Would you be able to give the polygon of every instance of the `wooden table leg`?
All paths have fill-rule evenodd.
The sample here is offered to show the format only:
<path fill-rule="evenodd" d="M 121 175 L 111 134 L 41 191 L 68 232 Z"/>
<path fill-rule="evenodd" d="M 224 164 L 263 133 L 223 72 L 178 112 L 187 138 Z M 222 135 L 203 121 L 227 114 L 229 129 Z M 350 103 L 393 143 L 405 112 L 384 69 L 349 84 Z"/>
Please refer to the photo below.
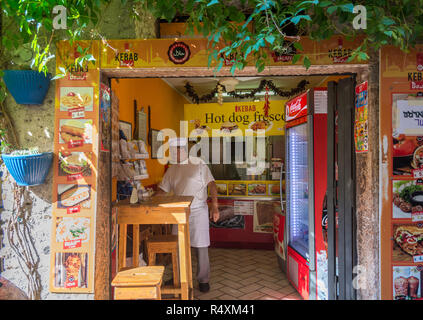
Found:
<path fill-rule="evenodd" d="M 188 285 L 187 281 L 188 275 L 187 269 L 186 238 L 186 229 L 187 229 L 185 224 L 178 224 L 178 242 L 179 248 L 178 247 L 179 252 L 180 270 L 181 297 L 182 300 L 187 300 L 189 299 L 188 294 Z"/>
<path fill-rule="evenodd" d="M 194 294 L 192 275 L 192 266 L 191 249 L 190 240 L 189 223 L 187 223 L 186 228 L 186 240 L 187 246 L 186 244 L 187 251 L 187 255 L 188 281 L 189 295 L 191 300 L 195 299 L 194 298 L 193 292 Z"/>

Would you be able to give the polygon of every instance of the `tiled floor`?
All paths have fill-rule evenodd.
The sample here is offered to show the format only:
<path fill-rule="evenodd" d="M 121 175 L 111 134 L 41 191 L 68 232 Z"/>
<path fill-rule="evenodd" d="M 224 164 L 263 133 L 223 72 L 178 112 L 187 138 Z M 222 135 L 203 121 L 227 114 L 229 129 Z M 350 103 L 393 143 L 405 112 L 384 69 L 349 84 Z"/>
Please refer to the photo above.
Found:
<path fill-rule="evenodd" d="M 196 260 L 194 254 L 192 256 L 193 267 L 194 295 L 195 299 L 204 300 L 301 300 L 302 298 L 287 280 L 286 276 L 280 269 L 274 251 L 264 250 L 228 249 L 210 248 L 209 251 L 211 271 L 210 288 L 209 292 L 203 293 L 198 290 L 198 284 L 195 277 L 196 269 Z M 169 277 L 169 268 L 167 268 L 165 279 Z"/>

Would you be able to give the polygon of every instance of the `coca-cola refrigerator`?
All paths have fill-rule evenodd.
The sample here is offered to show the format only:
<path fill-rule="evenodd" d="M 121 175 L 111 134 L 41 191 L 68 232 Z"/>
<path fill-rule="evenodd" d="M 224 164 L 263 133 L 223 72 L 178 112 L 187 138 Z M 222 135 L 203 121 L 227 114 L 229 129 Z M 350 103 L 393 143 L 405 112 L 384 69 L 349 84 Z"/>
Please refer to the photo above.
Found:
<path fill-rule="evenodd" d="M 317 299 L 324 300 L 328 298 L 327 289 L 327 251 L 323 238 L 322 224 L 324 224 L 322 217 L 323 204 L 327 183 L 327 88 L 314 88 L 292 99 L 286 103 L 286 213 L 287 273 L 288 279 L 304 299 Z"/>

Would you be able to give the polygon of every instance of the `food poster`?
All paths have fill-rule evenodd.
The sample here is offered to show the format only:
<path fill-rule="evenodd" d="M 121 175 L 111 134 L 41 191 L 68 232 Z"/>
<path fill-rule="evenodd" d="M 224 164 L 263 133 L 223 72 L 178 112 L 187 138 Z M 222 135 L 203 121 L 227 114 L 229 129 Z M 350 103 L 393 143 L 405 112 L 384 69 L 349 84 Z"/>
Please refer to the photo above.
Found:
<path fill-rule="evenodd" d="M 54 258 L 54 275 L 53 279 L 54 287 L 57 288 L 67 289 L 67 291 L 85 292 L 88 288 L 88 266 L 89 268 L 88 254 L 79 252 L 57 252 L 51 256 L 55 257 Z"/>
<path fill-rule="evenodd" d="M 218 197 L 226 197 L 224 196 L 233 197 L 239 196 L 252 197 L 280 197 L 280 183 L 273 181 L 242 181 L 230 180 L 226 181 L 218 180 L 216 182 Z M 283 189 L 285 184 L 283 180 Z"/>
<path fill-rule="evenodd" d="M 416 180 L 393 180 L 392 185 L 393 186 L 392 193 L 392 219 L 410 219 L 414 222 L 423 221 L 423 180 L 418 179 Z"/>
<path fill-rule="evenodd" d="M 355 112 L 355 123 L 354 127 L 355 133 L 355 147 L 356 153 L 362 153 L 368 151 L 368 123 L 367 119 L 368 115 L 368 92 L 367 88 L 368 84 L 367 81 L 355 87 L 356 100 L 355 105 L 356 105 Z"/>
<path fill-rule="evenodd" d="M 101 151 L 110 151 L 111 143 L 111 109 L 110 88 L 102 83 L 100 85 L 100 123 L 101 147 Z"/>
<path fill-rule="evenodd" d="M 394 266 L 392 271 L 393 275 L 393 300 L 411 300 L 422 299 L 423 272 L 423 269 L 415 266 Z"/>
<path fill-rule="evenodd" d="M 423 111 L 422 84 L 423 74 L 422 70 L 423 66 L 419 57 L 423 51 L 421 44 L 406 54 L 393 47 L 382 47 L 380 58 L 380 112 L 381 180 L 381 193 L 385 195 L 381 197 L 380 239 L 381 289 L 381 299 L 388 300 L 421 299 L 421 276 L 420 272 L 423 268 L 423 179 L 421 167 L 423 162 L 423 124 L 420 119 Z M 416 284 L 420 281 L 419 288 Z"/>
<path fill-rule="evenodd" d="M 210 219 L 210 228 L 223 228 L 244 229 L 245 227 L 245 221 L 244 216 L 235 213 L 235 206 L 233 200 L 225 199 L 218 199 L 218 207 L 220 215 L 218 220 L 215 222 Z M 209 209 L 210 211 L 210 206 Z"/>
<path fill-rule="evenodd" d="M 423 99 L 417 97 L 411 94 L 392 94 L 392 136 L 393 176 L 406 176 L 413 177 L 419 173 L 419 169 L 423 166 L 423 117 L 419 126 L 420 119 L 414 117 L 423 111 Z"/>
<path fill-rule="evenodd" d="M 392 258 L 393 262 L 421 263 L 423 264 L 423 223 L 415 223 L 397 224 L 395 223 L 392 230 L 393 238 Z"/>
<path fill-rule="evenodd" d="M 99 42 L 81 41 L 71 46 L 66 42 L 60 42 L 57 51 L 56 70 L 57 74 L 61 73 L 66 70 L 66 75 L 56 80 L 55 119 L 53 188 L 52 193 L 53 211 L 51 241 L 50 292 L 79 292 L 92 293 L 94 289 L 94 260 L 97 168 L 98 154 L 100 148 L 99 137 L 100 100 L 99 83 Z M 80 54 L 77 48 L 78 44 L 83 48 L 88 48 L 88 52 L 96 59 L 76 66 L 72 63 Z"/>
<path fill-rule="evenodd" d="M 273 233 L 274 223 L 274 216 L 277 214 L 282 215 L 282 210 L 281 205 L 279 201 L 255 201 L 254 206 L 253 232 L 266 233 Z"/>
<path fill-rule="evenodd" d="M 193 134 L 200 135 L 207 132 L 209 136 L 223 136 L 240 133 L 245 133 L 245 130 L 251 130 L 254 134 L 263 129 L 265 136 L 284 135 L 285 115 L 284 113 L 286 100 L 272 100 L 270 103 L 270 109 L 267 116 L 264 115 L 264 101 L 256 102 L 238 102 L 224 103 L 220 106 L 218 103 L 188 104 L 184 104 L 184 120 L 188 121 L 188 132 Z"/>

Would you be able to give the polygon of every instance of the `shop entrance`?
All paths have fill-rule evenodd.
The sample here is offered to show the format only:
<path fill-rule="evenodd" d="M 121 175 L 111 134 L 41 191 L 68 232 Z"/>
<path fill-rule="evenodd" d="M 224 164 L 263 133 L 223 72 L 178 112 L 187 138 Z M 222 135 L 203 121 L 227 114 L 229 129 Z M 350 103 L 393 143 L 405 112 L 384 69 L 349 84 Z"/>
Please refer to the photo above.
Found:
<path fill-rule="evenodd" d="M 200 299 L 288 299 L 317 298 L 313 291 L 317 289 L 315 256 L 308 257 L 307 291 L 302 290 L 298 279 L 305 273 L 300 267 L 293 276 L 287 269 L 287 256 L 290 239 L 288 230 L 285 176 L 286 161 L 289 150 L 286 145 L 285 118 L 264 121 L 253 115 L 261 113 L 266 101 L 270 102 L 271 113 L 285 114 L 285 104 L 289 99 L 269 93 L 269 100 L 265 99 L 266 91 L 246 99 L 241 98 L 259 87 L 261 81 L 266 80 L 285 91 L 293 90 L 303 80 L 308 82 L 306 88 L 327 88 L 327 161 L 328 261 L 327 298 L 332 299 L 353 299 L 354 295 L 350 285 L 355 251 L 352 247 L 354 235 L 353 150 L 354 81 L 355 74 L 328 74 L 285 76 L 270 73 L 266 75 L 247 74 L 248 77 L 236 77 L 238 96 L 214 94 L 197 104 L 194 99 L 209 96 L 219 81 L 230 78 L 228 73 L 225 77 L 213 78 L 209 71 L 202 70 L 203 76 L 198 78 L 199 71 L 186 69 L 172 72 L 175 77 L 166 77 L 170 72 L 145 70 L 102 70 L 102 81 L 112 89 L 112 109 L 118 105 L 118 120 L 127 141 L 144 140 L 148 156 L 145 160 L 125 154 L 112 148 L 110 166 L 106 166 L 111 187 L 109 201 L 121 200 L 131 196 L 131 188 L 138 178 L 145 190 L 156 190 L 166 168 L 157 162 L 162 155 L 157 148 L 156 134 L 160 129 L 169 128 L 180 134 L 180 120 L 186 120 L 193 128 L 201 130 L 230 130 L 235 126 L 249 129 L 260 126 L 270 133 L 265 139 L 263 156 L 268 164 L 265 172 L 255 173 L 246 163 L 246 144 L 233 138 L 209 138 L 209 145 L 219 141 L 219 156 L 215 157 L 209 148 L 210 169 L 217 183 L 221 218 L 219 222 L 210 222 L 210 236 L 211 292 L 204 294 L 195 289 L 194 297 Z M 307 216 L 309 228 L 309 246 L 314 246 L 315 233 L 322 232 L 321 222 L 323 208 L 312 208 L 320 211 L 320 220 Z M 171 275 L 171 263 L 164 255 L 159 262 L 166 265 L 167 276 Z M 116 272 L 116 251 L 111 260 L 111 278 Z M 130 250 L 132 237 L 129 233 L 127 258 L 132 256 Z M 336 199 L 336 161 L 338 168 L 338 198 Z M 338 229 L 335 223 L 335 205 L 338 204 Z M 170 231 L 163 228 L 150 231 L 166 233 Z M 119 163 L 122 171 L 114 169 L 114 163 Z M 195 279 L 195 255 L 193 255 L 193 274 Z M 227 162 L 223 160 L 225 152 L 230 155 Z M 145 253 L 140 260 L 149 263 Z M 243 159 L 235 158 L 240 149 Z M 337 255 L 339 270 L 334 269 Z M 127 179 L 133 172 L 136 179 Z M 120 155 L 120 159 L 113 156 L 117 151 Z M 137 142 L 138 154 L 142 147 Z M 239 111 L 238 118 L 233 110 Z M 261 152 L 255 145 L 255 152 Z M 280 108 L 276 113 L 272 108 Z M 336 132 L 336 113 L 338 115 Z M 110 223 L 114 228 L 112 217 Z"/>

